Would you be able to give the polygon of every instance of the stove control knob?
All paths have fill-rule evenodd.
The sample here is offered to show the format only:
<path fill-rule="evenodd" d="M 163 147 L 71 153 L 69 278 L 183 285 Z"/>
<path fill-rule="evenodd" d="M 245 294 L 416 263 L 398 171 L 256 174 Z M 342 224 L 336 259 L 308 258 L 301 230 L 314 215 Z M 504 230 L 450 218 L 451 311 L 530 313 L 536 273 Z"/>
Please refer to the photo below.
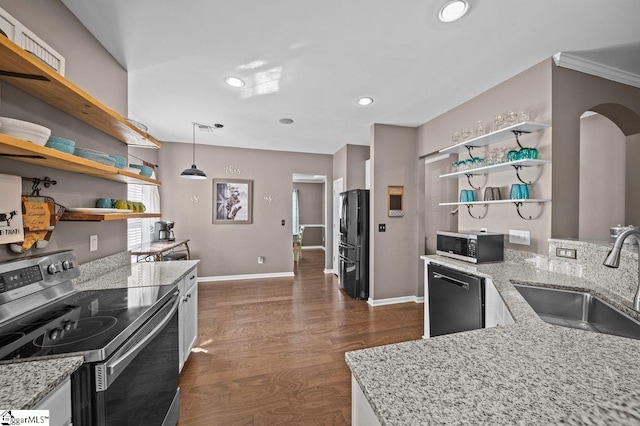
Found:
<path fill-rule="evenodd" d="M 72 325 L 73 325 L 71 321 L 70 321 L 68 322 L 67 322 L 63 325 L 64 331 L 70 331 L 72 329 Z"/>
<path fill-rule="evenodd" d="M 54 275 L 56 273 L 60 271 L 59 268 L 60 265 L 58 264 L 53 264 L 53 263 L 49 265 L 48 264 L 47 271 L 50 275 Z"/>
<path fill-rule="evenodd" d="M 54 329 L 49 332 L 49 336 L 50 340 L 56 340 L 59 338 L 62 331 L 61 329 L 57 328 L 55 329 Z"/>
<path fill-rule="evenodd" d="M 72 267 L 72 263 L 68 260 L 66 260 L 62 262 L 62 269 L 66 271 L 67 270 L 68 270 Z"/>

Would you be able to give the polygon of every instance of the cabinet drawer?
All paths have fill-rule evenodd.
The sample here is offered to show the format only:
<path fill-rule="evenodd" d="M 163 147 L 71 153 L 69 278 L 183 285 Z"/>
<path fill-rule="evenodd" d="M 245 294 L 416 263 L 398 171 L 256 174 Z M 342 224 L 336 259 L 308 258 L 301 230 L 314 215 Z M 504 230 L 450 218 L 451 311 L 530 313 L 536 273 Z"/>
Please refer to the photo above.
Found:
<path fill-rule="evenodd" d="M 194 268 L 193 270 L 189 271 L 183 280 L 183 281 L 184 289 L 183 287 L 184 292 L 188 292 L 197 282 L 197 270 Z"/>

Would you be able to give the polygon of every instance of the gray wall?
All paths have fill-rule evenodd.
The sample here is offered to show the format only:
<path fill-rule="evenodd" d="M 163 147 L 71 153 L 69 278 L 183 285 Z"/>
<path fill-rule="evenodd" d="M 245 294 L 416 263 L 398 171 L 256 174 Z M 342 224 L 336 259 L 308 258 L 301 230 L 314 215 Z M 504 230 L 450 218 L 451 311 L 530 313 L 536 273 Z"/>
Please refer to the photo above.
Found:
<path fill-rule="evenodd" d="M 58 0 L 0 1 L 1 6 L 66 58 L 66 75 L 69 80 L 110 107 L 125 115 L 127 103 L 127 73 L 102 47 Z M 74 139 L 78 146 L 100 150 L 112 154 L 126 156 L 128 150 L 125 145 L 70 116 L 37 100 L 2 81 L 0 115 L 31 121 L 51 128 L 53 135 Z M 125 184 L 28 164 L 6 159 L 0 159 L 0 173 L 42 178 L 47 176 L 57 181 L 58 185 L 43 190 L 41 194 L 53 197 L 58 203 L 70 207 L 94 207 L 96 198 L 102 197 L 125 198 L 127 189 Z M 50 243 L 45 249 L 32 249 L 28 254 L 39 254 L 62 249 L 75 249 L 78 259 L 82 263 L 126 250 L 126 221 L 108 222 L 60 222 L 53 233 Z M 89 252 L 89 235 L 98 234 L 98 251 Z M 8 251 L 8 247 L 0 251 L 0 261 L 20 257 Z M 24 183 L 23 194 L 30 194 L 31 183 Z"/>
<path fill-rule="evenodd" d="M 521 110 L 526 109 L 531 111 L 531 121 L 551 124 L 551 73 L 552 61 L 549 59 L 511 78 L 419 127 L 419 155 L 424 156 L 435 153 L 440 149 L 453 145 L 451 137 L 453 131 L 459 130 L 464 127 L 475 128 L 479 119 L 487 123 L 492 123 L 495 113 L 512 109 Z M 550 235 L 551 212 L 555 205 L 555 199 L 554 204 L 528 205 L 523 207 L 523 212 L 537 218 L 536 220 L 526 221 L 520 218 L 512 204 L 487 206 L 486 217 L 480 220 L 472 218 L 465 207 L 460 208 L 458 215 L 458 229 L 463 230 L 479 230 L 482 226 L 493 232 L 508 234 L 509 229 L 530 231 L 531 246 L 513 245 L 506 243 L 506 247 L 518 250 L 547 253 L 547 240 Z M 551 179 L 552 167 L 549 165 L 522 171 L 521 176 L 536 183 L 531 188 L 532 198 L 551 198 Z M 538 148 L 541 159 L 551 159 L 551 131 L 548 129 L 520 137 L 523 146 L 532 146 Z M 518 182 L 514 172 L 507 171 L 501 173 L 491 174 L 486 178 L 473 178 L 474 185 L 500 187 L 504 198 L 511 184 Z M 490 145 L 489 150 L 498 147 L 509 149 L 516 147 L 515 138 L 498 144 Z M 485 214 L 485 206 L 476 206 L 471 211 L 476 217 Z M 471 188 L 465 179 L 458 179 L 458 190 Z M 474 155 L 485 156 L 487 152 L 483 147 L 474 151 Z M 433 231 L 429 230 L 428 240 L 435 238 Z M 465 153 L 459 156 L 465 159 L 469 156 Z M 478 197 L 482 196 L 481 191 L 476 191 Z M 448 201 L 456 201 L 456 197 Z"/>
<path fill-rule="evenodd" d="M 553 126 L 552 133 L 553 140 L 552 155 L 554 160 L 553 175 L 553 208 L 551 236 L 555 238 L 577 238 L 579 234 L 579 209 L 580 163 L 579 159 L 580 145 L 580 115 L 589 110 L 600 113 L 615 122 L 627 136 L 640 132 L 640 89 L 560 67 L 553 66 L 552 71 Z M 615 163 L 610 167 L 616 167 Z"/>
<path fill-rule="evenodd" d="M 192 153 L 190 144 L 164 142 L 159 153 L 159 168 L 162 178 L 162 184 L 160 188 L 163 219 L 176 221 L 175 231 L 176 238 L 189 238 L 193 257 L 201 259 L 199 274 L 204 277 L 213 276 L 292 272 L 293 266 L 291 220 L 291 194 L 293 173 L 298 173 L 332 176 L 332 156 L 327 155 L 258 150 L 198 145 L 196 152 L 196 165 L 208 175 L 207 180 L 192 180 L 180 178 L 180 173 L 192 164 Z M 213 178 L 253 179 L 253 223 L 249 225 L 223 224 L 212 224 Z M 327 235 L 326 267 L 331 270 L 331 235 Z M 230 165 L 243 170 L 240 175 L 225 174 L 225 167 Z M 330 203 L 325 208 L 326 225 L 330 230 L 332 218 Z M 265 256 L 265 263 L 257 264 L 257 256 Z M 324 188 L 329 198 L 331 188 Z M 271 204 L 263 198 L 273 197 Z M 284 218 L 285 226 L 280 225 Z"/>
<path fill-rule="evenodd" d="M 420 274 L 422 267 L 419 257 L 423 236 L 418 235 L 418 181 L 417 174 L 419 160 L 417 154 L 417 129 L 413 128 L 378 124 L 374 124 L 372 128 L 371 149 L 371 165 L 373 181 L 370 197 L 371 208 L 370 287 L 370 297 L 375 300 L 416 295 L 422 295 L 422 285 Z M 388 217 L 387 193 L 389 185 L 404 186 L 403 206 L 405 213 L 404 217 Z M 386 232 L 378 232 L 378 224 L 386 224 Z"/>
<path fill-rule="evenodd" d="M 632 225 L 640 224 L 640 198 L 638 195 L 638 188 L 640 188 L 640 172 L 637 165 L 640 164 L 640 132 L 638 134 L 627 136 L 626 153 L 626 167 L 625 210 L 625 220 L 626 224 L 634 224 Z"/>
<path fill-rule="evenodd" d="M 596 240 L 609 241 L 609 228 L 618 224 L 626 224 L 625 213 L 626 168 L 624 160 L 626 155 L 626 138 L 619 128 L 607 118 L 597 114 L 580 119 L 580 178 L 579 239 L 584 240 Z M 610 166 L 616 163 L 616 167 Z"/>
<path fill-rule="evenodd" d="M 370 158 L 370 146 L 354 145 L 347 144 L 334 154 L 333 159 L 333 180 L 343 178 L 343 191 L 355 189 L 365 189 L 365 161 Z"/>
<path fill-rule="evenodd" d="M 326 210 L 325 205 L 325 196 L 326 192 L 324 183 L 298 183 L 293 184 L 294 188 L 299 190 L 299 212 L 301 225 L 323 225 L 325 222 L 324 218 Z M 304 232 L 302 246 L 324 246 L 324 227 L 306 227 Z"/>

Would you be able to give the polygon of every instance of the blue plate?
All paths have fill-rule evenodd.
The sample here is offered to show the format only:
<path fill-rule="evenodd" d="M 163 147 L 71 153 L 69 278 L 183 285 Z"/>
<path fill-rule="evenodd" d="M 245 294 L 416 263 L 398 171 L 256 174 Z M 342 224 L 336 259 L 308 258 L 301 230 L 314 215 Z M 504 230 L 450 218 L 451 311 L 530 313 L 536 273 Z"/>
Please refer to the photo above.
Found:
<path fill-rule="evenodd" d="M 141 170 L 140 175 L 147 177 L 151 177 L 153 170 L 152 168 L 147 166 L 134 164 L 130 164 L 129 167 L 131 167 L 136 168 Z"/>

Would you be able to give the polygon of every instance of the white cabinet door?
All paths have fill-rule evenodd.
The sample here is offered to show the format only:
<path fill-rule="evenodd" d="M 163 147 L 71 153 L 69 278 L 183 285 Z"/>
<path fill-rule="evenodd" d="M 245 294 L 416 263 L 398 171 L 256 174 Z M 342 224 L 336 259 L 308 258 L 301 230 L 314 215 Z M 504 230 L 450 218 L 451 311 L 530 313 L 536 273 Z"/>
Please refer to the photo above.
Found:
<path fill-rule="evenodd" d="M 71 425 L 71 390 L 70 379 L 67 378 L 32 408 L 35 410 L 49 410 L 49 424 L 52 426 L 64 426 Z"/>
<path fill-rule="evenodd" d="M 197 283 L 185 294 L 187 299 L 184 305 L 185 309 L 183 310 L 184 316 L 183 321 L 184 325 L 183 340 L 183 358 L 185 363 L 188 358 L 190 353 L 197 339 L 198 297 L 198 288 Z"/>
<path fill-rule="evenodd" d="M 515 323 L 491 279 L 487 278 L 485 280 L 485 328 L 508 325 Z"/>
<path fill-rule="evenodd" d="M 193 347 L 197 338 L 198 293 L 197 278 L 197 270 L 194 268 L 188 272 L 186 276 L 178 283 L 181 297 L 178 314 L 179 320 L 179 370 L 181 371 Z"/>
<path fill-rule="evenodd" d="M 354 376 L 352 374 L 352 426 L 380 426 L 380 423 Z"/>

